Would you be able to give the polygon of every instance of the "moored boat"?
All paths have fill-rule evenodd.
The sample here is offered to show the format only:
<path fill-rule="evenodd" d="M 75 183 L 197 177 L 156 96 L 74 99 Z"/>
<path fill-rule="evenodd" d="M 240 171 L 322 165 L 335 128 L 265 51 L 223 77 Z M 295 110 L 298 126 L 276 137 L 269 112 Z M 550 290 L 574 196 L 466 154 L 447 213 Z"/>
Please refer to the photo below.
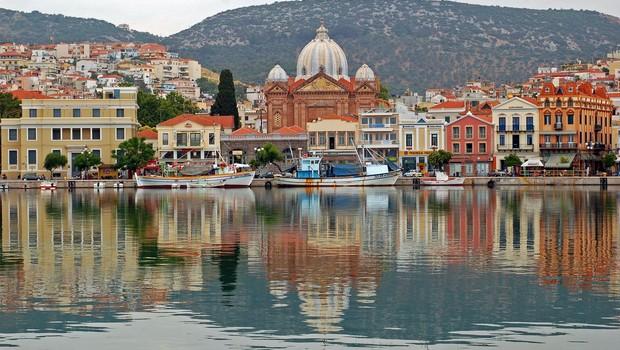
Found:
<path fill-rule="evenodd" d="M 464 184 L 465 178 L 460 177 L 456 177 L 450 178 L 445 173 L 437 171 L 435 174 L 435 178 L 434 180 L 422 178 L 421 181 L 421 185 L 430 186 L 460 186 Z"/>
<path fill-rule="evenodd" d="M 57 188 L 57 183 L 52 181 L 42 181 L 40 184 L 40 189 L 43 190 L 56 190 Z"/>
<path fill-rule="evenodd" d="M 360 174 L 337 176 L 331 165 L 321 165 L 322 157 L 308 157 L 301 159 L 300 168 L 293 177 L 279 177 L 274 180 L 275 185 L 283 187 L 334 187 L 367 186 L 393 186 L 401 175 L 401 170 L 391 170 L 386 164 L 376 164 L 366 163 Z"/>
<path fill-rule="evenodd" d="M 226 174 L 221 174 L 198 176 L 170 176 L 148 175 L 135 175 L 136 184 L 138 188 L 149 188 L 198 187 L 249 187 L 253 180 L 255 175 L 255 171 L 245 171 Z"/>

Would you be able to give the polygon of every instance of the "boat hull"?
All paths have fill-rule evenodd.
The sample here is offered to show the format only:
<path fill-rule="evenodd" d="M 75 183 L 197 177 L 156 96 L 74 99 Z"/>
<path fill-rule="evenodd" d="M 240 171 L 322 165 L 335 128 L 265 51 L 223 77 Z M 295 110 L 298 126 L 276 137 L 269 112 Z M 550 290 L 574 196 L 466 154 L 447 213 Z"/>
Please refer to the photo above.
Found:
<path fill-rule="evenodd" d="M 428 180 L 422 179 L 421 181 L 421 185 L 426 186 L 461 186 L 464 184 L 465 178 L 455 178 L 444 181 L 432 180 Z"/>
<path fill-rule="evenodd" d="M 366 186 L 393 186 L 401 175 L 401 171 L 396 171 L 385 174 L 381 174 L 364 176 L 338 177 L 311 179 L 289 178 L 278 178 L 274 179 L 274 184 L 281 187 L 343 187 Z"/>
<path fill-rule="evenodd" d="M 203 176 L 174 177 L 152 176 L 135 176 L 136 184 L 138 188 L 185 188 L 192 187 L 196 188 L 207 187 L 249 187 L 254 179 L 255 171 L 239 173 Z"/>

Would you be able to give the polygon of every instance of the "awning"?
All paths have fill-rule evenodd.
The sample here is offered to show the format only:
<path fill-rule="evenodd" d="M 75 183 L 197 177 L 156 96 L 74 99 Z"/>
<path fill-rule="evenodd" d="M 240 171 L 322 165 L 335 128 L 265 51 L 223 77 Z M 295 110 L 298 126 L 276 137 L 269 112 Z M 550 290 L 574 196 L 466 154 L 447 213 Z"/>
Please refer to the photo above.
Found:
<path fill-rule="evenodd" d="M 567 169 L 571 167 L 573 161 L 576 156 L 576 153 L 564 153 L 560 154 L 551 154 L 544 165 L 545 168 L 556 168 Z"/>
<path fill-rule="evenodd" d="M 522 168 L 539 167 L 543 167 L 544 165 L 541 160 L 537 158 L 533 158 L 526 161 L 521 165 Z"/>
<path fill-rule="evenodd" d="M 586 153 L 584 152 L 580 154 L 580 159 L 584 161 L 593 161 L 600 160 L 600 156 L 594 155 L 596 154 Z"/>

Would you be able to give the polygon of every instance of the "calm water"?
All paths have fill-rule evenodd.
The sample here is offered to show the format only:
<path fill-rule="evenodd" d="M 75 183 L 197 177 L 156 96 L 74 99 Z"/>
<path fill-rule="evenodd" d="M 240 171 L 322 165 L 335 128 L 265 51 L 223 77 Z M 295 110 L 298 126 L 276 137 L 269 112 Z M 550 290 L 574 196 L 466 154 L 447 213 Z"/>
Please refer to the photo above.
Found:
<path fill-rule="evenodd" d="M 529 190 L 454 189 L 433 191 L 390 188 L 375 189 L 277 190 L 206 190 L 93 192 L 89 190 L 49 193 L 11 191 L 1 194 L 0 307 L 0 346 L 18 346 L 28 349 L 92 349 L 279 348 L 469 348 L 494 345 L 503 348 L 615 348 L 620 340 L 620 265 L 618 191 L 537 188 Z"/>

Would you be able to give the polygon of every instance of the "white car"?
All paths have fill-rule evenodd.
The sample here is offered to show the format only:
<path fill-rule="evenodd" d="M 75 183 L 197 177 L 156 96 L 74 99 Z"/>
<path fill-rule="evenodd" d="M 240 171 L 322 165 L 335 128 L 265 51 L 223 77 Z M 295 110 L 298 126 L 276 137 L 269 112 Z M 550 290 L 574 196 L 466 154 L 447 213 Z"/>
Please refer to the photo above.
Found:
<path fill-rule="evenodd" d="M 408 177 L 422 177 L 423 175 L 422 173 L 416 170 L 409 170 L 403 174 L 403 176 Z"/>

